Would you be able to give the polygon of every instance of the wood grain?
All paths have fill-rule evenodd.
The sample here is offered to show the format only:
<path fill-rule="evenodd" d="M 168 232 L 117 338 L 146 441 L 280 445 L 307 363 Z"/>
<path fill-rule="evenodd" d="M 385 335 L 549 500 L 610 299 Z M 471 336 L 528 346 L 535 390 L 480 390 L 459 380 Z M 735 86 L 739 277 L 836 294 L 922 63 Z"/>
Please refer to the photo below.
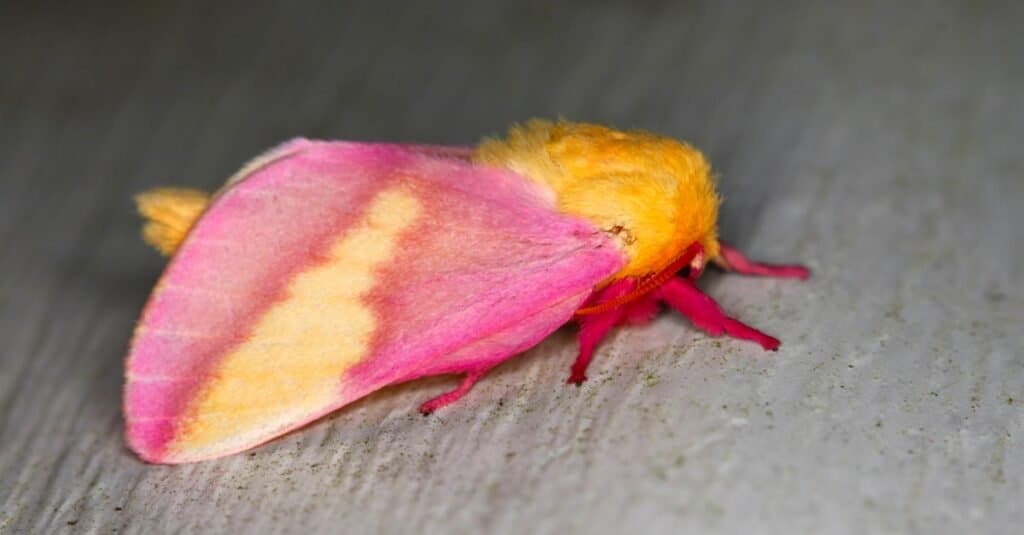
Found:
<path fill-rule="evenodd" d="M 1023 523 L 1024 291 L 1020 233 L 1024 225 L 1024 168 L 1020 98 L 1024 91 L 1020 2 L 661 2 L 648 0 L 607 4 L 533 2 L 420 4 L 309 2 L 232 6 L 227 3 L 13 3 L 0 12 L 0 341 L 0 533 L 619 532 L 1012 533 Z M 563 384 L 575 352 L 574 332 L 567 328 L 488 378 L 460 405 L 423 419 L 416 404 L 455 383 L 443 377 L 389 389 L 248 455 L 178 468 L 139 463 L 123 446 L 120 407 L 123 355 L 138 312 L 163 263 L 140 242 L 130 195 L 158 183 L 213 188 L 248 158 L 290 136 L 467 144 L 525 117 L 557 116 L 647 128 L 689 140 L 710 154 L 726 196 L 721 233 L 760 259 L 808 261 L 816 275 L 807 284 L 710 275 L 703 285 L 729 312 L 784 339 L 781 352 L 766 355 L 753 345 L 707 338 L 670 314 L 646 328 L 621 330 L 597 354 L 589 382 L 579 389 Z"/>

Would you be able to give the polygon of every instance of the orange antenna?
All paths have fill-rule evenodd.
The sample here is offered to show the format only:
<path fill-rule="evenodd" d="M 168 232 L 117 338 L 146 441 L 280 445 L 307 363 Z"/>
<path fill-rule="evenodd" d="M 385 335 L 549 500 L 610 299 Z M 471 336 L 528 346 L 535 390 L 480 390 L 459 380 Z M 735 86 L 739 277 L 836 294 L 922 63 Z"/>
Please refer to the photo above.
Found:
<path fill-rule="evenodd" d="M 667 267 L 660 272 L 643 278 L 634 290 L 626 294 L 610 300 L 590 306 L 581 308 L 576 311 L 575 316 L 582 316 L 596 314 L 609 311 L 630 302 L 637 300 L 665 283 L 684 267 L 688 265 L 696 256 L 703 253 L 703 247 L 695 241 Z"/>

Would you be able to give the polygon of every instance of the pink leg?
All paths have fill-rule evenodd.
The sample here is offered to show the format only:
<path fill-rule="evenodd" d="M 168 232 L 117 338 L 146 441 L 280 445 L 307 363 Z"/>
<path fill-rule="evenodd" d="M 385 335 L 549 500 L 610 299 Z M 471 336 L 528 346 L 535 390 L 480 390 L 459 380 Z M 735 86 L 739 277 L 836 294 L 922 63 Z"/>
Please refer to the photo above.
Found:
<path fill-rule="evenodd" d="M 787 278 L 808 279 L 810 272 L 806 267 L 798 265 L 777 265 L 753 262 L 738 250 L 721 242 L 719 256 L 712 261 L 725 270 L 747 275 L 755 275 Z"/>
<path fill-rule="evenodd" d="M 585 373 L 593 356 L 594 350 L 611 329 L 625 317 L 626 311 L 625 307 L 617 307 L 606 311 L 587 315 L 580 317 L 580 350 L 577 358 L 572 367 L 570 376 L 567 382 L 579 386 L 587 379 Z M 613 300 L 632 291 L 636 284 L 634 280 L 624 279 L 614 282 L 594 295 L 587 301 L 586 306 L 592 306 Z"/>
<path fill-rule="evenodd" d="M 579 339 L 580 347 L 578 356 L 571 369 L 571 373 L 567 383 L 581 385 L 586 379 L 585 373 L 592 358 L 594 350 L 607 334 L 623 317 L 623 309 L 620 307 L 609 311 L 586 316 L 581 319 L 581 326 Z"/>
<path fill-rule="evenodd" d="M 470 391 L 477 381 L 479 381 L 490 369 L 490 367 L 472 371 L 467 373 L 462 382 L 455 389 L 440 395 L 421 404 L 419 408 L 420 412 L 426 415 L 457 401 Z"/>
<path fill-rule="evenodd" d="M 688 280 L 680 278 L 674 278 L 665 283 L 657 292 L 659 296 L 692 321 L 694 325 L 712 335 L 717 336 L 724 334 L 737 338 L 749 340 L 759 343 L 766 350 L 777 350 L 780 344 L 779 340 L 759 331 L 725 315 L 715 301 L 701 291 Z"/>
<path fill-rule="evenodd" d="M 627 323 L 631 325 L 644 325 L 653 321 L 660 309 L 660 302 L 655 292 L 652 292 L 634 301 L 623 306 L 624 312 L 623 323 Z"/>

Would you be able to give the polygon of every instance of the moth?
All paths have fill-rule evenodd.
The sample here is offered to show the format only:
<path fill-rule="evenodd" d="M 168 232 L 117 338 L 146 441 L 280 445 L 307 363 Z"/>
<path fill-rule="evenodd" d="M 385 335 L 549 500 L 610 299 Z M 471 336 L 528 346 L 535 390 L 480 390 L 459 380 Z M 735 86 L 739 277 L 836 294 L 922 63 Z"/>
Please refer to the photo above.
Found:
<path fill-rule="evenodd" d="M 708 263 L 739 273 L 804 279 L 809 273 L 803 266 L 757 264 L 719 240 L 716 229 L 720 201 L 707 159 L 697 150 L 682 142 L 642 131 L 622 131 L 591 124 L 534 120 L 512 127 L 504 138 L 485 139 L 474 148 L 294 139 L 250 161 L 213 195 L 193 190 L 158 188 L 137 197 L 145 241 L 171 257 L 138 322 L 127 358 L 124 403 L 127 444 L 144 460 L 155 463 L 188 463 L 244 451 L 312 421 L 385 386 L 439 374 L 460 374 L 461 384 L 419 406 L 426 414 L 457 402 L 496 365 L 529 349 L 568 321 L 580 323 L 580 348 L 567 382 L 580 385 L 597 346 L 614 325 L 650 322 L 664 302 L 709 334 L 749 340 L 774 351 L 781 342 L 728 316 L 694 284 Z"/>

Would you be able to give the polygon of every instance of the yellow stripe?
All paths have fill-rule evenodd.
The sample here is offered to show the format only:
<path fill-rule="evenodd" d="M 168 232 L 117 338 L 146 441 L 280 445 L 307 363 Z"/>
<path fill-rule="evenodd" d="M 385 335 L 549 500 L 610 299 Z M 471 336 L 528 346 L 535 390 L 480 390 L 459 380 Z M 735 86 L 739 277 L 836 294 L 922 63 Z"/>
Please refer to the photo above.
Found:
<path fill-rule="evenodd" d="M 169 449 L 169 457 L 203 458 L 237 450 L 266 439 L 336 402 L 340 392 L 339 379 L 345 371 L 365 357 L 377 323 L 374 313 L 361 299 L 376 285 L 375 269 L 393 258 L 399 236 L 414 223 L 421 210 L 420 204 L 410 192 L 398 188 L 382 192 L 373 200 L 367 214 L 331 247 L 326 261 L 297 275 L 289 286 L 287 299 L 269 309 L 259 321 L 248 340 L 225 357 L 211 382 L 194 401 L 173 445 Z"/>

